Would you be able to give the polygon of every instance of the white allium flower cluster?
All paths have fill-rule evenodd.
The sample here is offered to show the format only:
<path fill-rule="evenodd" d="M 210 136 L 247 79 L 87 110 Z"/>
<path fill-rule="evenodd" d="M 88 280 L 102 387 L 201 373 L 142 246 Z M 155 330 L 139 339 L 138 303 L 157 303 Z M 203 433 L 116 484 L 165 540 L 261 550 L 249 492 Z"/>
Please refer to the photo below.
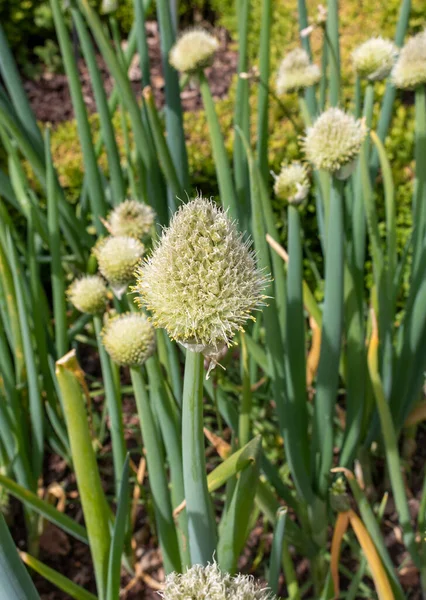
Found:
<path fill-rule="evenodd" d="M 221 571 L 215 561 L 205 567 L 198 565 L 193 566 L 183 574 L 171 573 L 166 577 L 165 588 L 159 595 L 165 600 L 274 600 L 275 596 L 268 589 L 263 587 L 256 582 L 253 577 L 239 574 L 234 577 Z"/>
<path fill-rule="evenodd" d="M 140 260 L 144 253 L 145 247 L 140 241 L 132 237 L 126 236 L 116 236 L 102 239 L 94 247 L 93 252 L 98 262 L 99 271 L 108 281 L 117 297 L 121 297 L 127 286 L 133 279 L 135 270 Z"/>
<path fill-rule="evenodd" d="M 102 332 L 102 343 L 114 362 L 123 366 L 134 366 L 141 365 L 155 352 L 155 330 L 143 313 L 124 313 L 114 317 L 107 322 Z"/>
<path fill-rule="evenodd" d="M 87 275 L 73 281 L 67 291 L 67 296 L 70 302 L 82 313 L 95 314 L 103 312 L 105 308 L 107 300 L 107 289 L 104 280 L 98 275 Z"/>
<path fill-rule="evenodd" d="M 186 30 L 176 42 L 169 52 L 169 62 L 175 69 L 184 73 L 195 73 L 201 69 L 208 67 L 212 63 L 214 55 L 220 45 L 217 38 L 201 28 Z"/>
<path fill-rule="evenodd" d="M 300 204 L 307 196 L 309 192 L 310 186 L 307 167 L 300 163 L 295 162 L 291 164 L 285 163 L 281 164 L 281 169 L 279 173 L 275 178 L 274 191 L 277 198 L 293 204 Z"/>
<path fill-rule="evenodd" d="M 110 212 L 106 226 L 112 236 L 129 236 L 139 239 L 149 233 L 154 222 L 155 214 L 154 210 L 148 204 L 133 200 L 125 200 Z"/>
<path fill-rule="evenodd" d="M 322 113 L 317 119 L 312 126 L 308 128 L 302 142 L 305 154 L 308 160 L 317 169 L 321 169 L 332 173 L 337 177 L 343 179 L 349 175 L 368 131 L 364 120 L 358 120 L 338 108 L 333 107 Z"/>
<path fill-rule="evenodd" d="M 392 80 L 395 86 L 401 89 L 414 89 L 419 86 L 426 84 L 426 30 L 409 39 L 402 49 L 398 59 L 392 71 Z"/>
<path fill-rule="evenodd" d="M 280 65 L 278 72 L 276 84 L 277 93 L 280 95 L 287 93 L 296 92 L 316 84 L 320 80 L 321 74 L 319 67 L 311 63 L 307 52 L 301 48 L 296 48 L 285 56 Z"/>
<path fill-rule="evenodd" d="M 352 57 L 356 73 L 362 78 L 366 78 L 371 81 L 379 81 L 385 79 L 390 73 L 398 56 L 398 48 L 392 41 L 384 39 L 381 37 L 376 37 L 368 40 L 356 48 L 352 53 Z"/>
<path fill-rule="evenodd" d="M 236 332 L 242 329 L 251 312 L 263 304 L 264 298 L 263 292 L 268 280 L 257 268 L 255 254 L 249 249 L 250 241 L 245 241 L 225 212 L 209 200 L 198 197 L 180 207 L 175 214 L 168 229 L 165 229 L 151 256 L 139 266 L 135 290 L 141 295 L 141 303 L 151 311 L 154 325 L 165 329 L 171 337 L 193 351 L 202 352 L 208 356 L 215 356 L 225 345 L 230 345 Z"/>

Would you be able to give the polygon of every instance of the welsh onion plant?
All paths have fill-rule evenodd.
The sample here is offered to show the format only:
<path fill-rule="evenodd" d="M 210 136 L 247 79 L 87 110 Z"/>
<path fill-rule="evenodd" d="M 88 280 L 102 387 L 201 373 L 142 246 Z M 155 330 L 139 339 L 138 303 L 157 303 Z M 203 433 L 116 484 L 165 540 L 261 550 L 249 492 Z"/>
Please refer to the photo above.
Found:
<path fill-rule="evenodd" d="M 274 534 L 268 577 L 271 593 L 278 594 L 282 568 L 289 598 L 329 598 L 340 593 L 339 570 L 351 579 L 346 597 L 371 596 L 372 591 L 338 559 L 342 541 L 347 539 L 353 559 L 370 572 L 379 598 L 406 597 L 374 511 L 374 491 L 364 486 L 374 465 L 376 451 L 383 454 L 405 548 L 426 590 L 425 485 L 416 522 L 410 514 L 399 444 L 407 422 L 411 427 L 424 417 L 426 219 L 424 162 L 426 154 L 426 38 L 423 31 L 404 42 L 411 2 L 402 0 L 394 42 L 376 37 L 352 49 L 352 64 L 344 64 L 340 50 L 338 1 L 328 2 L 327 13 L 310 22 L 304 0 L 298 0 L 300 47 L 285 53 L 277 74 L 270 67 L 271 2 L 263 2 L 258 72 L 251 70 L 247 58 L 249 2 L 237 1 L 239 58 L 232 163 L 206 75 L 220 44 L 213 34 L 196 27 L 176 37 L 168 2 L 156 2 L 166 89 L 165 107 L 157 107 L 152 93 L 145 19 L 149 2 L 134 0 L 135 23 L 124 51 L 111 5 L 104 22 L 87 0 L 76 0 L 66 9 L 51 0 L 52 11 L 71 94 L 85 166 L 84 184 L 76 206 L 69 203 L 54 166 L 48 129 L 43 135 L 32 112 L 0 24 L 0 139 L 7 158 L 7 172 L 0 171 L 0 486 L 24 504 L 29 552 L 20 554 L 24 563 L 76 599 L 95 597 L 37 559 L 38 536 L 45 518 L 90 546 L 99 600 L 116 600 L 120 594 L 120 568 L 135 576 L 135 539 L 130 496 L 138 497 L 141 484 L 128 451 L 121 403 L 125 392 L 134 398 L 141 431 L 135 437 L 146 458 L 149 485 L 143 498 L 152 533 L 161 549 L 166 577 L 162 597 L 201 597 L 270 598 L 269 591 L 236 572 L 248 535 L 261 514 Z M 403 253 L 396 246 L 398 195 L 385 145 L 397 88 L 415 93 L 415 143 L 412 215 L 413 232 Z M 192 198 L 179 91 L 192 80 L 200 87 L 219 187 L 219 199 Z M 268 104 L 296 93 L 303 131 L 298 162 L 285 163 L 271 180 L 268 162 Z M 75 474 L 85 521 L 85 528 L 39 497 L 46 447 L 61 455 Z M 0 571 L 5 574 L 7 598 L 37 597 L 16 556 L 9 535 L 0 535 Z M 100 138 L 94 143 L 70 38 L 72 20 L 91 79 L 100 122 Z M 277 411 L 276 436 L 286 458 L 279 461 L 254 433 L 257 426 L 255 409 L 262 396 Z M 217 421 L 230 427 L 231 443 L 204 427 L 204 396 L 216 405 Z M 314 259 L 305 250 L 307 206 L 314 204 L 320 251 Z M 99 358 L 101 387 L 91 385 L 77 361 L 84 362 L 83 344 Z M 141 104 L 132 91 L 127 69 L 137 50 L 144 75 Z M 97 461 L 108 435 L 112 441 L 113 481 L 104 481 Z M 95 59 L 100 51 L 116 85 L 107 99 Z M 121 110 L 126 159 L 121 161 L 111 116 Z M 312 56 L 309 34 L 316 27 L 323 36 L 321 70 Z M 293 548 L 311 564 L 307 584 L 297 581 Z M 204 432 L 218 451 L 220 464 L 209 471 Z M 355 97 L 350 97 L 342 68 L 355 71 Z M 306 263 L 318 273 L 319 291 L 308 286 Z M 286 209 L 284 234 L 278 231 L 276 205 Z M 101 418 L 90 401 L 93 395 L 101 396 Z M 120 374 L 129 369 L 131 386 L 122 386 Z M 105 148 L 108 168 L 102 169 L 98 154 Z M 225 503 L 216 502 L 219 489 Z M 257 113 L 251 114 L 257 94 Z"/>

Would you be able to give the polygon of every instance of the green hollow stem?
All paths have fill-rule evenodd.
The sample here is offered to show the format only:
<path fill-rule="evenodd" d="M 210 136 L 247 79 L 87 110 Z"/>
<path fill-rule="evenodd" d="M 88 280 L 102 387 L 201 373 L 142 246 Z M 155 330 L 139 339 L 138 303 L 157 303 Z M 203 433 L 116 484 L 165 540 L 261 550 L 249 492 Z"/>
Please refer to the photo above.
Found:
<path fill-rule="evenodd" d="M 212 147 L 214 161 L 216 166 L 220 196 L 225 209 L 229 209 L 229 215 L 231 219 L 239 219 L 238 205 L 233 183 L 232 175 L 223 137 L 210 88 L 206 77 L 203 71 L 199 71 L 199 80 L 200 90 L 207 119 Z"/>
<path fill-rule="evenodd" d="M 268 582 L 272 592 L 278 593 L 279 581 L 279 576 L 281 568 L 281 559 L 284 540 L 286 520 L 287 520 L 287 508 L 280 508 L 277 512 L 276 522 L 275 523 L 269 567 L 269 573 Z"/>
<path fill-rule="evenodd" d="M 251 415 L 252 401 L 251 382 L 249 364 L 249 356 L 245 334 L 241 333 L 240 337 L 241 343 L 241 359 L 242 381 L 242 392 L 241 405 L 239 414 L 238 431 L 239 444 L 241 448 L 248 443 L 250 438 L 251 424 Z"/>
<path fill-rule="evenodd" d="M 343 215 L 343 183 L 332 176 L 332 183 L 330 203 L 330 213 L 334 217 L 329 219 L 325 263 L 325 294 L 321 338 L 320 355 L 317 378 L 317 389 L 314 414 L 313 452 L 312 456 L 316 469 L 316 486 L 322 497 L 326 495 L 329 471 L 332 465 L 334 439 L 333 430 L 334 409 L 338 390 L 343 314 L 344 238 Z"/>
<path fill-rule="evenodd" d="M 187 350 L 186 354 L 183 399 L 182 430 L 182 450 L 185 494 L 188 519 L 189 545 L 192 563 L 204 565 L 211 562 L 217 546 L 217 535 L 212 504 L 208 491 L 207 483 L 203 426 L 203 378 L 204 374 L 203 363 L 203 354 Z"/>
<path fill-rule="evenodd" d="M 156 408 L 161 432 L 171 473 L 171 496 L 173 507 L 178 507 L 185 498 L 184 489 L 181 442 L 180 437 L 180 422 L 177 408 L 164 384 L 164 378 L 158 358 L 154 355 L 146 361 L 146 365 L 149 381 L 149 392 L 151 404 Z M 191 565 L 188 544 L 188 524 L 186 511 L 180 511 L 178 518 L 178 538 L 183 569 Z"/>
<path fill-rule="evenodd" d="M 270 58 L 270 35 L 272 15 L 272 5 L 271 0 L 264 0 L 262 4 L 262 10 L 260 40 L 259 64 L 260 76 L 260 83 L 258 91 L 258 112 L 257 135 L 257 154 L 260 173 L 265 182 L 268 181 L 269 170 L 267 145 L 268 143 L 268 128 L 269 94 Z"/>
<path fill-rule="evenodd" d="M 144 445 L 146 450 L 146 457 L 153 500 L 159 539 L 163 557 L 164 567 L 167 574 L 173 571 L 181 572 L 181 562 L 177 534 L 172 513 L 172 508 L 164 463 L 164 458 L 162 446 L 152 412 L 144 378 L 140 367 L 130 367 L 130 372 Z"/>
<path fill-rule="evenodd" d="M 121 477 L 126 456 L 126 448 L 122 416 L 122 412 L 121 397 L 116 391 L 111 363 L 108 355 L 103 345 L 101 336 L 102 328 L 102 318 L 98 315 L 94 315 L 93 319 L 96 336 L 101 367 L 105 390 L 105 395 L 110 423 L 110 431 L 111 437 L 114 469 L 115 489 L 117 495 L 119 494 Z"/>
<path fill-rule="evenodd" d="M 305 0 L 298 0 L 297 3 L 298 12 L 299 30 L 300 32 L 308 27 L 309 24 L 308 19 L 308 14 Z M 309 109 L 311 115 L 315 115 L 317 111 L 317 106 L 314 87 L 310 87 L 305 90 L 305 95 L 306 99 Z M 310 43 L 310 36 L 300 36 L 300 39 L 302 47 L 309 55 L 311 62 L 312 60 L 312 53 Z"/>
<path fill-rule="evenodd" d="M 338 106 L 340 101 L 340 59 L 339 36 L 339 0 L 329 0 L 327 7 L 327 21 L 325 33 L 329 49 L 330 61 L 329 59 L 330 79 L 330 102 L 331 106 Z"/>
<path fill-rule="evenodd" d="M 413 217 L 413 261 L 412 276 L 415 278 L 419 265 L 426 225 L 426 175 L 424 165 L 424 159 L 426 155 L 426 85 L 422 84 L 415 89 L 415 153 L 416 175 L 412 209 Z"/>
<path fill-rule="evenodd" d="M 75 357 L 75 351 L 71 351 L 56 363 L 56 375 L 61 393 L 66 420 L 74 467 L 84 515 L 95 572 L 99 600 L 105 600 L 108 571 L 108 562 L 110 546 L 109 521 L 109 508 L 104 495 L 89 428 L 86 407 L 83 401 L 82 391 L 79 380 L 81 371 Z"/>
<path fill-rule="evenodd" d="M 291 424 L 287 431 L 288 443 L 293 450 L 288 457 L 297 488 L 301 496 L 305 498 L 309 497 L 311 485 L 310 480 L 310 446 L 308 434 L 308 424 L 306 382 L 305 340 L 305 332 L 302 282 L 303 278 L 303 259 L 302 254 L 300 216 L 297 206 L 289 204 L 288 209 L 288 246 L 289 256 L 287 280 L 287 303 L 286 338 L 288 346 L 287 357 L 287 389 L 286 418 Z M 291 459 L 293 455 L 299 455 L 297 466 Z"/>

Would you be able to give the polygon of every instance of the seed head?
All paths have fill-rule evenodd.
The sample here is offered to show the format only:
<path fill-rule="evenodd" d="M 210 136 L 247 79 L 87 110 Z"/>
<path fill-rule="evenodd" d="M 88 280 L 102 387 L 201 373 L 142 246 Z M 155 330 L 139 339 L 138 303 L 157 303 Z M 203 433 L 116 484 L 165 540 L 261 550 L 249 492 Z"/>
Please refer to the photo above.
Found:
<path fill-rule="evenodd" d="M 355 160 L 360 151 L 363 142 L 367 134 L 367 128 L 363 120 L 357 120 L 351 115 L 338 108 L 333 107 L 321 114 L 314 123 L 312 127 L 308 128 L 302 142 L 307 159 L 313 164 L 315 168 L 331 172 L 338 178 L 345 179 L 350 173 L 352 168 L 355 164 Z"/>
<path fill-rule="evenodd" d="M 376 37 L 368 40 L 356 48 L 352 54 L 353 61 L 356 73 L 362 78 L 366 78 L 371 81 L 379 81 L 385 79 L 390 74 L 398 55 L 398 48 L 392 41 L 384 39 L 381 37 Z"/>
<path fill-rule="evenodd" d="M 123 366 L 134 366 L 141 365 L 155 352 L 155 330 L 143 313 L 124 313 L 114 317 L 107 322 L 102 332 L 102 340 L 106 350 L 114 362 Z"/>
<path fill-rule="evenodd" d="M 70 302 L 81 312 L 91 314 L 97 314 L 103 312 L 105 308 L 107 300 L 107 289 L 103 279 L 98 275 L 88 275 L 76 280 L 68 287 L 67 296 Z"/>
<path fill-rule="evenodd" d="M 136 267 L 140 260 L 144 252 L 144 245 L 136 239 L 128 236 L 106 237 L 97 243 L 93 250 L 98 262 L 99 269 L 101 273 L 108 281 L 117 297 L 120 298 L 129 283 L 132 281 Z"/>
<path fill-rule="evenodd" d="M 154 221 L 155 213 L 151 207 L 141 202 L 133 200 L 125 200 L 114 209 L 108 216 L 108 221 L 106 225 L 112 236 L 127 236 L 139 239 L 149 233 Z"/>
<path fill-rule="evenodd" d="M 399 57 L 392 71 L 392 80 L 395 86 L 401 89 L 413 89 L 426 83 L 426 30 L 410 38 L 401 50 Z"/>
<path fill-rule="evenodd" d="M 296 48 L 285 56 L 280 65 L 277 77 L 276 88 L 279 95 L 286 93 L 296 92 L 316 84 L 320 80 L 321 74 L 318 66 L 311 63 L 308 55 L 306 51 L 300 48 Z"/>
<path fill-rule="evenodd" d="M 165 600 L 188 600 L 192 599 L 203 600 L 274 600 L 275 596 L 266 588 L 257 583 L 252 576 L 238 574 L 234 577 L 220 570 L 216 562 L 204 567 L 200 565 L 195 565 L 188 569 L 184 574 L 172 573 L 167 576 L 164 590 L 158 594 Z"/>
<path fill-rule="evenodd" d="M 175 69 L 185 73 L 195 73 L 201 69 L 208 67 L 212 63 L 214 55 L 219 46 L 219 41 L 205 30 L 198 28 L 188 30 L 182 34 L 171 49 L 169 55 L 169 62 Z"/>
<path fill-rule="evenodd" d="M 274 192 L 278 199 L 294 204 L 300 204 L 308 195 L 310 187 L 307 167 L 297 162 L 290 164 L 283 162 L 279 174 L 275 177 Z"/>
<path fill-rule="evenodd" d="M 165 230 L 151 257 L 143 262 L 138 269 L 136 291 L 141 295 L 141 301 L 151 312 L 155 326 L 165 328 L 170 336 L 191 350 L 213 356 L 230 343 L 236 332 L 241 329 L 253 310 L 262 305 L 265 297 L 262 293 L 268 280 L 257 268 L 254 253 L 249 249 L 250 241 L 245 241 L 225 212 L 210 201 L 200 196 L 179 208 L 172 220 L 169 228 Z"/>

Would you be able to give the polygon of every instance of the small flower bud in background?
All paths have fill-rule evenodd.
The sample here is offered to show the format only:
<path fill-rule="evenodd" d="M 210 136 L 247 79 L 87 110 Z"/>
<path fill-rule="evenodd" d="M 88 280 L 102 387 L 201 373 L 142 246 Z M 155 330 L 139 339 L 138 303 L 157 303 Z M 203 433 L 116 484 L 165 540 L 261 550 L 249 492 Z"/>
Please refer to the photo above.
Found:
<path fill-rule="evenodd" d="M 128 284 L 132 281 L 136 267 L 144 253 L 144 245 L 136 239 L 128 236 L 117 236 L 105 238 L 99 241 L 94 248 L 93 252 L 98 262 L 99 270 L 111 286 L 116 296 L 120 299 Z"/>
<path fill-rule="evenodd" d="M 164 590 L 158 594 L 165 600 L 187 600 L 191 599 L 204 600 L 274 600 L 275 596 L 268 589 L 263 587 L 256 582 L 253 577 L 239 574 L 235 576 L 222 572 L 215 561 L 207 566 L 195 565 L 182 574 L 172 573 L 167 576 Z"/>
<path fill-rule="evenodd" d="M 169 62 L 175 69 L 184 73 L 194 73 L 211 65 L 215 53 L 219 46 L 219 40 L 203 29 L 190 29 L 182 34 L 171 49 L 169 55 Z"/>
<path fill-rule="evenodd" d="M 320 169 L 330 172 L 339 179 L 346 179 L 351 173 L 355 166 L 355 162 L 368 131 L 364 120 L 358 120 L 338 108 L 333 107 L 321 114 L 314 123 L 312 127 L 308 128 L 302 143 L 306 157 L 316 169 Z"/>
<path fill-rule="evenodd" d="M 275 179 L 274 190 L 276 197 L 292 204 L 300 204 L 308 195 L 310 187 L 308 174 L 308 170 L 306 166 L 296 162 L 291 164 L 284 163 L 281 165 L 281 169 L 278 175 L 274 175 Z"/>
<path fill-rule="evenodd" d="M 230 345 L 236 332 L 242 329 L 251 312 L 262 304 L 265 297 L 262 293 L 269 279 L 257 269 L 255 255 L 226 213 L 212 202 L 200 196 L 179 208 L 172 220 L 169 228 L 165 229 L 151 256 L 139 266 L 135 290 L 141 295 L 141 301 L 151 312 L 155 326 L 164 328 L 172 338 L 191 350 L 210 356 L 217 355 L 226 345 Z"/>
<path fill-rule="evenodd" d="M 300 48 L 296 48 L 285 56 L 280 65 L 277 77 L 276 87 L 278 95 L 282 95 L 286 93 L 298 92 L 319 82 L 321 75 L 319 67 L 311 63 L 308 55 L 306 51 Z"/>
<path fill-rule="evenodd" d="M 376 37 L 368 40 L 356 48 L 352 53 L 352 57 L 356 73 L 362 78 L 366 78 L 370 81 L 379 81 L 385 79 L 390 73 L 394 65 L 398 55 L 398 48 L 392 41 L 384 39 L 381 37 Z"/>
<path fill-rule="evenodd" d="M 110 319 L 106 324 L 102 332 L 102 341 L 106 350 L 114 362 L 123 366 L 134 366 L 141 365 L 155 352 L 155 330 L 143 313 L 124 313 Z"/>
<path fill-rule="evenodd" d="M 111 235 L 116 236 L 129 236 L 139 239 L 149 233 L 154 222 L 155 216 L 154 210 L 146 204 L 135 200 L 126 200 L 120 204 L 109 214 L 106 226 Z"/>
<path fill-rule="evenodd" d="M 83 313 L 94 314 L 98 314 L 103 312 L 105 308 L 107 300 L 107 288 L 103 279 L 98 275 L 90 275 L 75 280 L 69 287 L 67 291 L 67 297 L 74 307 Z"/>
<path fill-rule="evenodd" d="M 426 84 L 426 30 L 410 38 L 402 49 L 398 59 L 392 71 L 392 80 L 395 86 L 401 89 L 414 89 L 419 86 Z"/>

